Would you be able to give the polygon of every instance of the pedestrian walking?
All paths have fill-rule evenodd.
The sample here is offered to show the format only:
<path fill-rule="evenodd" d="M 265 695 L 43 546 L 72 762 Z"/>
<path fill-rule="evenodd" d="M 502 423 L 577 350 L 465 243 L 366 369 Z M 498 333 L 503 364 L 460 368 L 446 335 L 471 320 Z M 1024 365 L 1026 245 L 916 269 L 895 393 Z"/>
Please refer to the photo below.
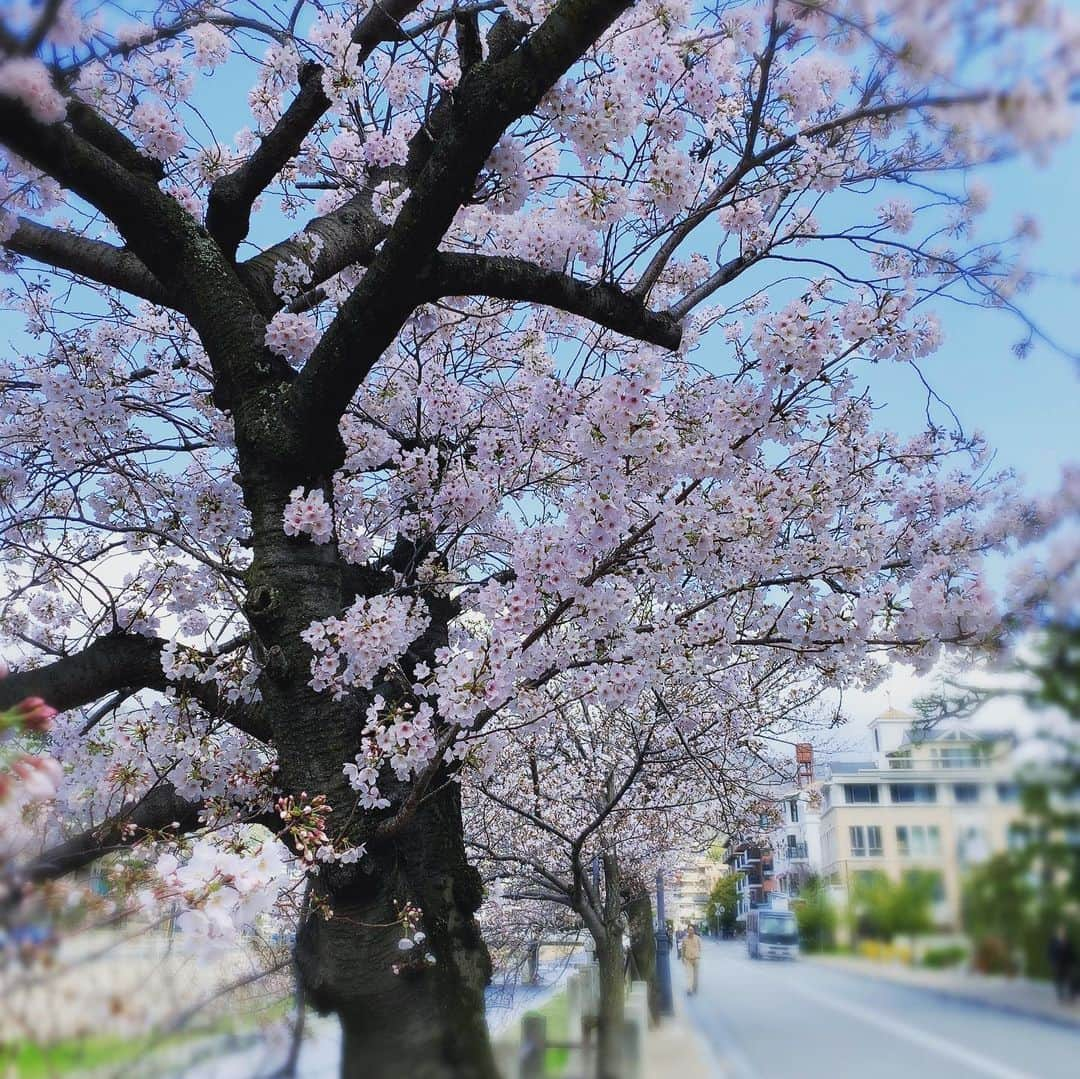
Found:
<path fill-rule="evenodd" d="M 682 957 L 687 969 L 687 974 L 689 985 L 688 994 L 693 995 L 697 994 L 701 951 L 701 941 L 692 923 L 687 929 L 682 945 Z"/>
<path fill-rule="evenodd" d="M 1064 924 L 1060 924 L 1051 939 L 1048 948 L 1048 957 L 1059 1001 L 1069 1004 L 1073 1000 L 1076 988 L 1076 953 L 1067 928 Z"/>

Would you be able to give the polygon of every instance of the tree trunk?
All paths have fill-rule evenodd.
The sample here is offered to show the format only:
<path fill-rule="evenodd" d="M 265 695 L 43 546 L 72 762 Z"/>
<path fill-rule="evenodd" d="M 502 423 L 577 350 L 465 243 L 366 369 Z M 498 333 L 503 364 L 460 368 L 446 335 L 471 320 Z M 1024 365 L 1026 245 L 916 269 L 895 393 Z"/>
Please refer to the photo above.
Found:
<path fill-rule="evenodd" d="M 650 1017 L 654 1023 L 659 1020 L 659 997 L 656 976 L 656 939 L 653 921 L 653 910 L 649 892 L 640 878 L 630 877 L 624 884 L 623 890 L 624 904 L 629 924 L 630 949 L 633 956 L 633 977 L 647 983 Z"/>
<path fill-rule="evenodd" d="M 365 870 L 347 884 L 336 883 L 333 871 L 320 881 L 316 899 L 328 902 L 334 913 L 328 921 L 314 911 L 297 936 L 297 959 L 308 998 L 319 1011 L 337 1013 L 344 1031 L 341 1079 L 495 1079 L 496 1073 L 484 1016 L 484 989 L 490 977 L 490 960 L 473 916 L 481 901 L 480 877 L 465 861 L 458 789 L 452 782 L 428 799 L 393 844 L 370 852 L 356 867 Z M 399 915 L 407 903 L 420 908 L 426 940 L 418 947 L 404 952 L 398 944 L 406 936 Z M 424 960 L 429 951 L 435 963 Z"/>
<path fill-rule="evenodd" d="M 621 932 L 618 928 L 610 932 L 602 944 L 598 942 L 597 955 L 599 970 L 599 1002 L 597 1036 L 597 1079 L 623 1079 L 623 1066 L 622 1055 L 625 1008 L 624 961 Z"/>
<path fill-rule="evenodd" d="M 333 546 L 289 539 L 280 526 L 291 483 L 322 487 L 321 480 L 255 461 L 244 476 L 245 498 L 252 512 L 255 557 L 249 573 L 245 611 L 267 654 L 260 684 L 279 759 L 278 781 L 285 793 L 325 794 L 332 809 L 328 831 L 367 848 L 356 864 L 323 864 L 312 889 L 310 911 L 297 934 L 296 959 L 307 1000 L 320 1012 L 337 1014 L 343 1029 L 342 1077 L 353 1079 L 497 1079 L 485 1021 L 484 990 L 490 976 L 490 960 L 474 917 L 483 897 L 478 873 L 466 862 L 459 787 L 445 771 L 435 776 L 425 797 L 405 813 L 391 838 L 379 837 L 379 823 L 401 809 L 410 790 L 384 771 L 380 784 L 392 807 L 379 816 L 359 810 L 342 768 L 358 752 L 367 696 L 358 690 L 341 700 L 313 692 L 308 683 L 311 651 L 300 635 L 312 622 L 336 614 L 352 600 L 344 576 L 345 568 Z M 430 630 L 412 648 L 421 659 L 446 641 L 446 618 L 433 598 Z M 407 907 L 417 908 L 423 945 L 404 951 L 398 946 L 408 935 L 402 921 Z"/>

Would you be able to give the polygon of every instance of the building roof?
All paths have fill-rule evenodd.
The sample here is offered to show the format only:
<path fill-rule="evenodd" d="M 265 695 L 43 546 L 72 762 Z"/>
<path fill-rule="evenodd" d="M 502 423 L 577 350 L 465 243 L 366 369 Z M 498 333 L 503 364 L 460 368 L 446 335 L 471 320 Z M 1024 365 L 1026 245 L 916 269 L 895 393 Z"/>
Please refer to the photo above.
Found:
<path fill-rule="evenodd" d="M 911 722 L 917 720 L 917 716 L 913 714 L 891 706 L 886 711 L 875 717 L 876 720 L 889 721 L 902 721 Z"/>

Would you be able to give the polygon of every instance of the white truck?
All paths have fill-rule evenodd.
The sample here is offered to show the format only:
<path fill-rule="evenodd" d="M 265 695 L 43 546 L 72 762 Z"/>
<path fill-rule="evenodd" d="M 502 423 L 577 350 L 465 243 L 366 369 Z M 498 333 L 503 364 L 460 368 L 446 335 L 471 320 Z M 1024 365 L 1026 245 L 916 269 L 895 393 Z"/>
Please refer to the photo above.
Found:
<path fill-rule="evenodd" d="M 747 913 L 746 926 L 746 942 L 749 958 L 794 959 L 799 955 L 798 929 L 795 914 L 789 908 L 786 897 L 770 897 L 769 906 L 752 909 Z"/>

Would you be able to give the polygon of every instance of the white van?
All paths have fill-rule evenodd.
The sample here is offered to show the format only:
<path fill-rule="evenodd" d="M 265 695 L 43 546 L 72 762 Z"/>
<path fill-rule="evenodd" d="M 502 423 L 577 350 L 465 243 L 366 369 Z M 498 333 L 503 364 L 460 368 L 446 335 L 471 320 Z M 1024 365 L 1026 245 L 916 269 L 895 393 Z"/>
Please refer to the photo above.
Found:
<path fill-rule="evenodd" d="M 761 908 L 748 911 L 746 921 L 746 940 L 749 957 L 755 959 L 763 958 L 794 959 L 799 955 L 798 934 L 795 914 L 789 910 Z"/>

